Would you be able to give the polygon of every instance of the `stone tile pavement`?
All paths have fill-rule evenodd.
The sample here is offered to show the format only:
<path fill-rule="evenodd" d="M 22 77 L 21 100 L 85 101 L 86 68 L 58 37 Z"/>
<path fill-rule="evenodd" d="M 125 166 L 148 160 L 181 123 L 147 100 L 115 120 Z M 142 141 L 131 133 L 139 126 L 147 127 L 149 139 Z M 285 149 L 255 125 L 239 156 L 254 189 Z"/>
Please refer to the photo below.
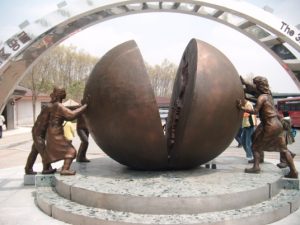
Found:
<path fill-rule="evenodd" d="M 3 149 L 5 149 L 25 143 L 32 140 L 31 131 L 31 127 L 20 127 L 15 129 L 9 130 L 5 130 L 4 129 L 2 138 L 0 140 L 0 150 Z"/>

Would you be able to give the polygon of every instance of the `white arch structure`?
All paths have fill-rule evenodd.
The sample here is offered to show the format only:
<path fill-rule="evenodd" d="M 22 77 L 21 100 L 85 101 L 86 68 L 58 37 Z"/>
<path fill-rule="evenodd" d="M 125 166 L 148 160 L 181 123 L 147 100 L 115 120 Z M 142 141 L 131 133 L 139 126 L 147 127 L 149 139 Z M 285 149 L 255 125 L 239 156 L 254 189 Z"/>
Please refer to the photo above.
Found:
<path fill-rule="evenodd" d="M 21 30 L 9 39 L 1 44 L 0 49 L 0 113 L 3 110 L 9 98 L 17 84 L 23 77 L 26 72 L 37 60 L 40 56 L 52 47 L 58 44 L 73 34 L 93 25 L 114 18 L 132 14 L 151 12 L 172 12 L 193 15 L 210 19 L 228 26 L 238 31 L 252 39 L 271 54 L 286 70 L 300 90 L 300 83 L 296 76 L 300 70 L 300 61 L 291 53 L 291 49 L 300 52 L 300 31 L 293 26 L 263 10 L 246 2 L 230 0 L 167 0 L 163 1 L 155 0 L 77 0 L 70 4 L 65 1 L 58 4 L 58 9 L 33 23 L 26 21 L 19 26 Z"/>

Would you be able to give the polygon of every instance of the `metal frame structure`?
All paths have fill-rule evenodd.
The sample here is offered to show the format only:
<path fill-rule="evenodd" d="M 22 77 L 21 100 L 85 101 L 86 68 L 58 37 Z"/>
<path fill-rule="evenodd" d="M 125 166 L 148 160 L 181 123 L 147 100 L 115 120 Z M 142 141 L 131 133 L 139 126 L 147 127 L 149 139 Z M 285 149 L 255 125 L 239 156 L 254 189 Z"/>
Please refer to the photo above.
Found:
<path fill-rule="evenodd" d="M 152 12 L 170 12 L 186 14 L 202 17 L 212 20 L 230 27 L 240 32 L 253 40 L 266 50 L 270 54 L 282 65 L 300 90 L 300 83 L 296 76 L 300 74 L 300 61 L 291 51 L 300 52 L 300 31 L 295 27 L 267 12 L 246 2 L 231 0 L 166 0 L 164 1 L 154 0 L 76 0 L 69 4 L 65 1 L 58 4 L 58 9 L 33 23 L 25 21 L 19 26 L 21 30 L 0 45 L 0 113 L 3 110 L 9 98 L 17 84 L 23 77 L 26 72 L 37 60 L 40 57 L 52 47 L 58 44 L 70 36 L 100 22 L 127 15 L 134 14 Z"/>

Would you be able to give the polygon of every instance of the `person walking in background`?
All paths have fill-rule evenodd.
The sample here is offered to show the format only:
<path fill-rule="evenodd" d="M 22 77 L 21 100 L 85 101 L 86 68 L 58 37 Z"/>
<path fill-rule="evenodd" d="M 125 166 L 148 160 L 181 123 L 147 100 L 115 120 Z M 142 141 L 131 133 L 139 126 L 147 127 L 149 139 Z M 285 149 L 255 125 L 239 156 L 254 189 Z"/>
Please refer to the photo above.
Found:
<path fill-rule="evenodd" d="M 64 135 L 68 141 L 72 144 L 72 141 L 75 136 L 75 129 L 72 123 L 73 122 L 67 121 L 65 121 L 63 125 Z"/>
<path fill-rule="evenodd" d="M 0 138 L 2 138 L 3 129 L 4 125 L 5 119 L 3 115 L 0 115 Z"/>
<path fill-rule="evenodd" d="M 162 126 L 164 134 L 166 134 L 167 126 L 167 118 L 165 118 L 165 121 L 163 125 Z"/>
<path fill-rule="evenodd" d="M 244 128 L 240 127 L 238 132 L 236 136 L 235 135 L 235 140 L 236 140 L 238 144 L 237 147 L 238 148 L 242 147 L 242 135 L 243 129 Z"/>
<path fill-rule="evenodd" d="M 244 112 L 243 116 L 242 127 L 243 131 L 242 132 L 242 145 L 246 153 L 247 160 L 249 161 L 253 160 L 252 145 L 252 137 L 256 123 L 256 116 L 251 114 L 247 112 Z M 253 106 L 250 102 L 250 101 L 245 100 L 244 103 L 244 107 L 248 110 L 253 110 Z"/>

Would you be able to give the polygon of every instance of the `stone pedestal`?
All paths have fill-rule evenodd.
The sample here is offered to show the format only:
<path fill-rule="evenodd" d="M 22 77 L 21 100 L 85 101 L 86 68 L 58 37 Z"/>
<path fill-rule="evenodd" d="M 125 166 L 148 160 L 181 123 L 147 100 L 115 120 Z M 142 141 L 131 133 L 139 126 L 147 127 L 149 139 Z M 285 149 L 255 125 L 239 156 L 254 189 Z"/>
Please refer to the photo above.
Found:
<path fill-rule="evenodd" d="M 284 189 L 291 189 L 300 190 L 300 183 L 299 179 L 294 179 L 284 178 L 283 176 L 282 181 L 282 185 Z"/>
<path fill-rule="evenodd" d="M 287 216 L 300 206 L 299 180 L 294 181 L 282 179 L 284 172 L 271 163 L 261 163 L 261 174 L 250 174 L 244 173 L 245 167 L 249 167 L 248 162 L 242 158 L 232 157 L 219 157 L 214 163 L 217 169 L 208 169 L 203 166 L 191 170 L 177 171 L 138 171 L 127 168 L 108 158 L 93 159 L 90 163 L 75 163 L 71 165 L 78 173 L 74 176 L 63 176 L 55 174 L 55 182 L 47 181 L 55 187 L 46 187 L 37 184 L 37 204 L 45 213 L 57 219 L 71 224 L 128 225 L 143 225 L 147 224 L 156 225 L 164 224 L 173 225 L 177 224 L 220 225 L 225 224 L 246 225 L 268 224 Z"/>
<path fill-rule="evenodd" d="M 35 185 L 35 175 L 32 175 L 24 174 L 24 185 Z"/>
<path fill-rule="evenodd" d="M 37 187 L 51 187 L 55 186 L 55 179 L 54 174 L 45 175 L 40 173 L 39 173 L 35 175 L 31 175 L 25 174 L 24 177 L 24 185 L 35 185 Z"/>

